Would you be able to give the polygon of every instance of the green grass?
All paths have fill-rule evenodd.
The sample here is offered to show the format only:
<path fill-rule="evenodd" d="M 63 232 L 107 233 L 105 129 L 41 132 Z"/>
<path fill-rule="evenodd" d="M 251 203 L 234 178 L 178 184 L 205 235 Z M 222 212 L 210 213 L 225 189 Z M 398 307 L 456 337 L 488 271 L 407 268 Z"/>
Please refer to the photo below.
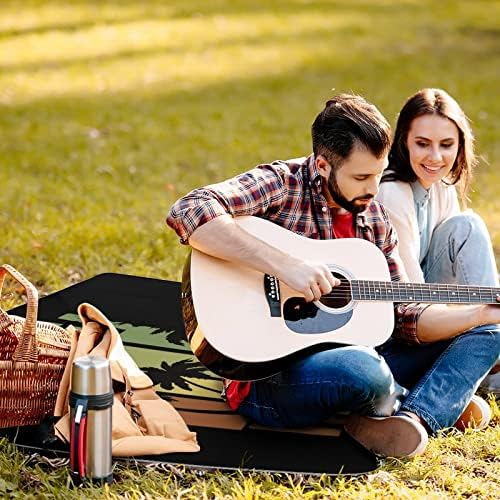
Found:
<path fill-rule="evenodd" d="M 0 496 L 44 498 L 125 498 L 129 499 L 148 498 L 172 498 L 196 500 L 202 498 L 237 498 L 243 500 L 258 498 L 285 499 L 320 499 L 324 498 L 341 499 L 421 499 L 464 498 L 493 499 L 500 496 L 498 457 L 500 453 L 500 422 L 498 408 L 493 402 L 492 406 L 496 411 L 496 425 L 483 432 L 468 431 L 464 434 L 457 431 L 441 435 L 432 440 L 425 455 L 411 460 L 388 460 L 384 466 L 375 473 L 359 477 L 335 477 L 233 472 L 225 474 L 218 472 L 193 472 L 181 467 L 170 467 L 166 471 L 150 470 L 140 466 L 115 464 L 114 477 L 115 481 L 111 487 L 101 488 L 94 487 L 78 488 L 69 487 L 67 468 L 50 466 L 43 459 L 29 458 L 16 451 L 14 446 L 0 440 Z"/>
<path fill-rule="evenodd" d="M 262 162 L 310 153 L 309 126 L 326 99 L 334 92 L 355 91 L 373 101 L 392 122 L 405 98 L 423 86 L 442 86 L 458 99 L 472 121 L 482 162 L 477 170 L 471 206 L 486 219 L 500 264 L 500 141 L 500 103 L 498 99 L 500 47 L 500 2 L 351 0 L 193 1 L 2 1 L 0 11 L 0 226 L 2 233 L 0 260 L 17 266 L 46 294 L 102 272 L 118 272 L 178 280 L 185 250 L 163 223 L 171 203 L 191 188 L 226 178 Z M 500 497 L 498 478 L 499 419 L 487 432 L 434 439 L 424 458 L 387 464 L 380 474 L 360 479 L 315 479 L 252 475 L 165 475 L 122 469 L 108 496 L 128 494 L 131 499 L 143 495 L 188 498 L 236 496 L 241 498 L 268 497 L 416 498 L 445 496 Z M 1 455 L 0 493 L 69 496 L 80 494 L 66 490 L 65 473 L 23 463 L 24 459 L 5 445 Z M 4 308 L 21 302 L 20 291 L 8 284 Z M 102 495 L 100 491 L 81 493 L 85 497 Z"/>

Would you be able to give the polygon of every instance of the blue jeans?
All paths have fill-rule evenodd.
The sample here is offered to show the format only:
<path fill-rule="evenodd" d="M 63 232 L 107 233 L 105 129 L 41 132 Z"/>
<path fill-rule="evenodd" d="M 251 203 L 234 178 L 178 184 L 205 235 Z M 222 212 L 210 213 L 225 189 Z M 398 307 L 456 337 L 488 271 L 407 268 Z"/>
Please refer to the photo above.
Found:
<path fill-rule="evenodd" d="M 340 347 L 321 352 L 308 357 L 274 376 L 253 383 L 249 394 L 238 411 L 263 425 L 282 427 L 295 427 L 315 425 L 340 412 L 350 412 L 374 416 L 391 415 L 398 407 L 398 401 L 404 394 L 408 394 L 401 408 L 415 413 L 425 420 L 432 432 L 453 425 L 469 402 L 480 381 L 494 364 L 500 352 L 500 329 L 496 324 L 477 328 L 454 339 L 423 345 L 408 345 L 392 339 L 379 348 L 381 356 L 373 349 L 358 346 Z"/>
<path fill-rule="evenodd" d="M 428 252 L 421 265 L 426 283 L 442 283 L 496 287 L 500 286 L 493 249 L 488 231 L 482 219 L 472 211 L 468 211 L 449 218 L 436 227 L 432 235 L 431 242 Z"/>
<path fill-rule="evenodd" d="M 379 416 L 389 415 L 399 406 L 397 397 L 406 392 L 396 384 L 393 376 L 386 362 L 374 349 L 358 346 L 343 346 L 316 353 L 292 365 L 285 370 L 269 378 L 252 383 L 251 392 L 239 408 L 240 413 L 251 418 L 264 425 L 280 427 L 298 427 L 318 424 L 337 413 L 346 411 Z"/>
<path fill-rule="evenodd" d="M 426 283 L 442 283 L 499 287 L 498 274 L 491 242 L 486 226 L 480 217 L 475 213 L 468 211 L 447 219 L 435 228 L 432 234 L 430 246 L 426 256 L 421 264 Z"/>
<path fill-rule="evenodd" d="M 403 402 L 401 410 L 411 411 L 423 419 L 432 432 L 452 426 L 458 419 L 476 391 L 481 381 L 495 363 L 500 354 L 500 325 L 483 325 L 454 338 L 428 344 L 411 345 L 392 339 L 378 349 L 391 369 L 397 382 L 411 391 Z"/>

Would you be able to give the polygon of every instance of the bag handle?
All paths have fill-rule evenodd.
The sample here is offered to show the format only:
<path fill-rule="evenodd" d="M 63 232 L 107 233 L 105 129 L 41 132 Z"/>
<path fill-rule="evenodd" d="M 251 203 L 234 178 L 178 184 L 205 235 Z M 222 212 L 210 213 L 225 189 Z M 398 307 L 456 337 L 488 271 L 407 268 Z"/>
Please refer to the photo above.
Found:
<path fill-rule="evenodd" d="M 7 264 L 0 266 L 0 298 L 6 273 L 13 277 L 18 283 L 22 285 L 26 292 L 27 298 L 27 310 L 26 317 L 20 337 L 15 351 L 13 357 L 13 362 L 38 362 L 38 352 L 36 338 L 36 327 L 38 307 L 38 291 L 32 283 L 13 267 Z"/>

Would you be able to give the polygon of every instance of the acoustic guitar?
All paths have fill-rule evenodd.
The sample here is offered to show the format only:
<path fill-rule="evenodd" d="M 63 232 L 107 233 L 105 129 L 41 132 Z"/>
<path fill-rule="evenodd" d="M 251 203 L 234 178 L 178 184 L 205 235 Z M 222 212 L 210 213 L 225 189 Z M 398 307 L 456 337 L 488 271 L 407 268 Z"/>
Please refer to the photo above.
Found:
<path fill-rule="evenodd" d="M 443 284 L 391 282 L 386 257 L 376 245 L 359 238 L 315 240 L 298 235 L 264 219 L 244 216 L 233 219 L 246 231 L 276 247 L 300 258 L 325 262 L 333 274 L 341 280 L 341 284 L 315 302 L 306 302 L 303 296 L 273 276 L 267 275 L 243 266 L 213 257 L 193 249 L 184 269 L 181 299 L 187 338 L 197 359 L 210 370 L 223 377 L 235 380 L 254 380 L 267 377 L 282 370 L 287 364 L 306 355 L 338 345 L 378 346 L 391 336 L 394 325 L 394 303 L 402 303 L 497 304 L 500 288 Z"/>

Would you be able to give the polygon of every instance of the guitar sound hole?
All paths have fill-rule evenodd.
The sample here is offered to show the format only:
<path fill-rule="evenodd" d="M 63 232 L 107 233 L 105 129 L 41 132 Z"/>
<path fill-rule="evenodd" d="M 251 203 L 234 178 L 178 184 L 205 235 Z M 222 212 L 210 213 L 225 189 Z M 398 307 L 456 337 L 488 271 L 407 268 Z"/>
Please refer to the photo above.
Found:
<path fill-rule="evenodd" d="M 333 309 L 340 309 L 348 305 L 352 300 L 350 284 L 349 280 L 344 276 L 337 272 L 333 272 L 332 275 L 341 280 L 341 284 L 339 286 L 333 287 L 331 293 L 320 298 L 320 302 L 327 307 Z"/>

